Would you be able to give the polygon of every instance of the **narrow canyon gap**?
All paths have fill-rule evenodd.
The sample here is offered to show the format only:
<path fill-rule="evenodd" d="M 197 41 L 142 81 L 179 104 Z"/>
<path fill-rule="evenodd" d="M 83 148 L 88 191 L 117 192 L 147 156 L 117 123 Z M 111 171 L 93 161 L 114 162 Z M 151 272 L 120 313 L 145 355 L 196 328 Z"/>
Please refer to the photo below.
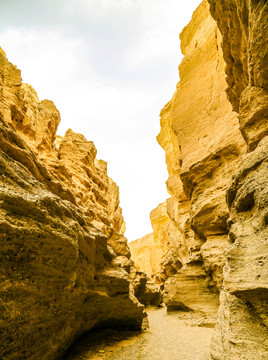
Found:
<path fill-rule="evenodd" d="M 170 197 L 150 213 L 153 232 L 128 244 L 124 235 L 125 225 L 119 202 L 119 188 L 107 174 L 107 162 L 97 159 L 94 143 L 69 129 L 63 137 L 56 135 L 61 115 L 51 100 L 39 101 L 38 96 L 31 86 L 22 82 L 20 70 L 9 62 L 4 51 L 0 49 L 0 275 L 0 357 L 4 360 L 60 360 L 71 345 L 82 335 L 96 328 L 127 330 L 127 336 L 148 327 L 145 305 L 153 305 L 167 308 L 149 310 L 153 329 L 137 335 L 137 348 L 130 341 L 112 357 L 97 348 L 97 358 L 137 360 L 137 349 L 142 360 L 158 357 L 177 360 L 179 354 L 185 359 L 193 359 L 197 350 L 193 347 L 186 353 L 183 332 L 204 337 L 204 352 L 197 355 L 200 359 L 229 360 L 264 360 L 268 358 L 267 310 L 268 290 L 268 233 L 267 229 L 268 219 L 268 63 L 267 59 L 268 5 L 266 0 L 204 0 L 194 13 L 191 21 L 180 34 L 181 46 L 184 57 L 179 67 L 180 79 L 172 99 L 160 112 L 161 130 L 157 140 L 165 152 L 168 174 L 167 187 Z M 165 352 L 165 346 L 157 348 L 163 335 L 156 325 L 161 317 L 174 330 L 170 336 L 175 352 Z"/>

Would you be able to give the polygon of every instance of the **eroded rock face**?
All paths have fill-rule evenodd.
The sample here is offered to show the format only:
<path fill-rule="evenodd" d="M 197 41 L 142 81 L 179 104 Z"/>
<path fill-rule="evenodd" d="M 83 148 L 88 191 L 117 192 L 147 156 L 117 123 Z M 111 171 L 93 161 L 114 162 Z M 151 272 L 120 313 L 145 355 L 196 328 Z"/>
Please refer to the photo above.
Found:
<path fill-rule="evenodd" d="M 265 359 L 268 354 L 267 328 L 268 322 L 268 282 L 267 278 L 268 270 L 268 246 L 267 242 L 268 236 L 267 222 L 268 186 L 268 137 L 265 137 L 254 151 L 245 157 L 240 168 L 235 174 L 232 184 L 227 193 L 227 200 L 231 210 L 229 238 L 230 244 L 227 251 L 227 263 L 224 273 L 224 285 L 221 296 L 221 302 L 218 321 L 212 344 L 212 355 L 214 359 Z"/>
<path fill-rule="evenodd" d="M 212 342 L 212 358 L 217 359 L 264 359 L 268 357 L 267 327 L 268 280 L 267 275 L 268 240 L 267 225 L 267 203 L 268 174 L 267 167 L 268 145 L 267 134 L 268 130 L 267 111 L 268 78 L 267 45 L 267 23 L 268 7 L 267 1 L 219 1 L 209 0 L 212 14 L 216 20 L 223 35 L 223 47 L 228 85 L 228 96 L 235 110 L 239 112 L 240 129 L 248 146 L 249 153 L 242 159 L 240 167 L 234 175 L 232 183 L 227 193 L 227 200 L 230 211 L 230 222 L 229 240 L 230 244 L 227 250 L 227 263 L 224 274 L 224 285 L 221 296 L 221 301 L 218 320 L 215 335 Z"/>
<path fill-rule="evenodd" d="M 150 305 L 159 306 L 162 302 L 163 300 L 162 293 L 159 286 L 151 279 L 149 279 L 146 273 L 139 271 L 137 271 L 134 266 L 131 270 L 131 283 L 133 287 L 135 296 L 142 304 L 146 305 Z"/>
<path fill-rule="evenodd" d="M 218 302 L 218 295 L 207 286 L 207 275 L 204 269 L 203 270 L 200 263 L 191 263 L 186 265 L 180 270 L 178 274 L 167 279 L 165 286 L 164 301 L 168 310 L 179 310 L 200 312 L 206 314 L 213 314 L 216 318 L 219 303 Z"/>
<path fill-rule="evenodd" d="M 226 71 L 228 86 L 227 92 L 228 97 L 234 108 L 238 112 L 241 105 L 240 101 L 244 91 L 249 87 L 256 87 L 267 91 L 268 86 L 267 59 L 267 38 L 265 35 L 267 32 L 267 0 L 249 0 L 245 2 L 242 0 L 207 0 L 210 4 L 210 10 L 212 15 L 216 20 L 223 37 L 222 43 L 224 59 L 226 63 Z M 259 102 L 258 96 L 254 96 L 254 101 Z M 251 107 L 255 109 L 255 104 Z M 257 125 L 256 118 L 254 123 Z"/>
<path fill-rule="evenodd" d="M 147 274 L 148 277 L 153 277 L 157 271 L 159 267 L 159 263 L 155 263 L 155 258 L 154 254 L 155 250 L 154 237 L 153 233 L 150 233 L 139 239 L 129 242 L 129 246 L 131 254 L 131 258 L 134 262 L 137 269 Z"/>
<path fill-rule="evenodd" d="M 165 151 L 169 178 L 167 182 L 167 189 L 171 196 L 164 205 L 160 204 L 150 215 L 153 229 L 154 247 L 148 244 L 148 237 L 142 238 L 143 247 L 150 250 L 150 256 L 142 260 L 141 247 L 138 252 L 140 261 L 161 264 L 157 270 L 160 275 L 156 275 L 155 266 L 151 264 L 151 271 L 161 284 L 165 283 L 164 301 L 169 309 L 176 308 L 215 313 L 218 306 L 218 294 L 221 288 L 223 279 L 223 268 L 225 264 L 228 232 L 227 223 L 229 210 L 225 200 L 226 192 L 231 182 L 231 176 L 239 164 L 242 154 L 246 152 L 246 146 L 239 130 L 238 118 L 227 98 L 226 92 L 225 67 L 221 45 L 222 37 L 216 23 L 210 14 L 208 1 L 203 1 L 194 13 L 191 21 L 181 33 L 181 47 L 184 57 L 179 67 L 180 79 L 172 99 L 161 111 L 161 130 L 157 140 Z M 183 290 L 185 286 L 189 291 Z"/>
<path fill-rule="evenodd" d="M 211 13 L 217 22 L 223 36 L 223 41 L 222 43 L 224 58 L 226 62 L 226 69 L 227 81 L 229 86 L 227 90 L 228 97 L 233 107 L 239 114 L 239 119 L 241 132 L 248 146 L 248 150 L 254 150 L 262 138 L 268 134 L 268 95 L 267 91 L 268 87 L 267 42 L 266 34 L 268 30 L 267 18 L 268 14 L 267 0 L 256 1 L 252 0 L 245 2 L 241 0 L 236 1 L 234 0 L 221 1 L 209 0 Z"/>
<path fill-rule="evenodd" d="M 117 326 L 139 329 L 145 315 L 143 308 L 134 295 L 134 288 L 130 284 L 130 274 L 132 263 L 129 259 L 130 254 L 124 234 L 124 222 L 119 205 L 119 194 L 117 186 L 107 175 L 106 162 L 96 160 L 96 150 L 94 144 L 81 135 L 68 130 L 64 137 L 56 137 L 56 130 L 61 116 L 52 102 L 47 100 L 40 102 L 32 87 L 21 83 L 20 71 L 9 62 L 1 49 L 0 54 L 0 238 L 1 245 L 0 256 L 0 317 L 1 331 L 0 354 L 1 359 L 57 359 L 78 336 L 96 326 Z"/>
<path fill-rule="evenodd" d="M 131 257 L 137 268 L 152 278 L 155 283 L 163 285 L 169 276 L 176 274 L 178 270 L 182 267 L 182 263 L 180 259 L 181 253 L 181 248 L 169 241 L 180 236 L 180 233 L 173 222 L 167 214 L 167 203 L 165 202 L 158 205 L 158 207 L 151 211 L 150 218 L 153 230 L 153 233 L 144 236 L 143 238 L 135 240 L 129 243 L 129 245 L 131 252 Z"/>
<path fill-rule="evenodd" d="M 168 235 L 169 241 L 176 245 L 183 268 L 166 282 L 164 301 L 172 307 L 195 309 L 201 308 L 200 304 L 211 301 L 211 310 L 215 312 L 218 303 L 216 293 L 221 289 L 223 276 L 222 271 L 225 261 L 225 253 L 227 245 L 227 221 L 229 212 L 225 199 L 226 190 L 230 184 L 232 173 L 238 165 L 241 156 L 245 151 L 245 145 L 239 129 L 237 116 L 233 111 L 225 93 L 226 85 L 224 69 L 225 65 L 221 48 L 221 35 L 216 23 L 210 15 L 208 2 L 204 0 L 194 13 L 191 21 L 181 34 L 181 47 L 184 57 L 179 67 L 180 75 L 180 81 L 177 85 L 177 89 L 172 99 L 161 112 L 161 131 L 158 137 L 159 144 L 164 148 L 169 175 L 167 187 L 171 197 L 167 202 L 167 213 L 181 234 L 176 236 Z M 192 291 L 182 292 L 183 284 Z"/>
<path fill-rule="evenodd" d="M 170 232 L 166 222 L 153 227 L 166 244 L 173 244 L 176 254 L 174 258 L 181 261 L 182 267 L 176 274 L 165 279 L 164 301 L 169 308 L 199 311 L 206 313 L 215 312 L 217 305 L 217 298 L 213 290 L 221 290 L 219 311 L 215 334 L 212 343 L 212 358 L 217 360 L 264 359 L 268 357 L 267 329 L 268 278 L 267 259 L 268 255 L 267 210 L 267 174 L 268 93 L 267 28 L 268 3 L 264 0 L 209 0 L 203 1 L 194 14 L 190 23 L 181 34 L 182 50 L 185 56 L 180 66 L 180 81 L 172 99 L 161 112 L 161 131 L 157 139 L 165 151 L 169 176 L 167 187 L 171 197 L 167 201 L 167 214 L 179 233 Z M 208 1 L 211 5 L 210 11 L 217 24 L 212 19 L 209 13 Z"/>

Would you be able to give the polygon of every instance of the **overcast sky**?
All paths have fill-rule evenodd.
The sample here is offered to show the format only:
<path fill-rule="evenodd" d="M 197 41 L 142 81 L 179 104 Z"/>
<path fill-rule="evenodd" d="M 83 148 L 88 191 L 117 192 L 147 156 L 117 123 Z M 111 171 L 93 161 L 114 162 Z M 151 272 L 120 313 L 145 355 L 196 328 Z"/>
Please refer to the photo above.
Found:
<path fill-rule="evenodd" d="M 108 161 L 108 174 L 120 187 L 120 201 L 127 228 L 126 235 L 130 241 L 140 237 L 152 231 L 149 218 L 150 211 L 167 198 L 165 182 L 168 178 L 165 161 L 164 152 L 157 143 L 155 139 L 160 130 L 159 119 L 160 110 L 172 97 L 179 77 L 177 68 L 181 60 L 179 41 L 179 34 L 185 25 L 190 21 L 192 13 L 202 0 L 0 0 L 0 45 L 6 53 L 9 60 L 21 69 L 23 81 L 32 85 L 38 93 L 39 98 L 53 100 L 61 114 L 61 123 L 57 132 L 62 136 L 69 127 L 82 134 L 89 140 L 93 140 L 98 150 L 97 158 Z"/>

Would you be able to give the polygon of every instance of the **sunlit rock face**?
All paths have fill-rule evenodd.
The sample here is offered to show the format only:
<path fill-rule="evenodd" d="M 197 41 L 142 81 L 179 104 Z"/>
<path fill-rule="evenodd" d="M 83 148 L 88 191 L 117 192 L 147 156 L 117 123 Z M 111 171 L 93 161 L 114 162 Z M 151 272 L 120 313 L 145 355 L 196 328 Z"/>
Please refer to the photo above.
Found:
<path fill-rule="evenodd" d="M 181 235 L 175 225 L 167 213 L 167 204 L 165 202 L 158 205 L 158 207 L 151 211 L 150 216 L 153 232 L 153 233 L 144 236 L 143 238 L 135 240 L 129 243 L 129 245 L 131 252 L 131 257 L 138 269 L 144 272 L 155 281 L 154 282 L 158 284 L 164 284 L 167 278 L 177 273 L 177 272 L 181 267 L 180 252 L 181 248 L 171 242 L 169 242 Z"/>
<path fill-rule="evenodd" d="M 182 268 L 177 275 L 169 277 L 165 284 L 164 302 L 168 310 L 172 310 L 193 311 L 211 315 L 213 316 L 213 320 L 215 323 L 215 319 L 219 305 L 218 294 L 209 288 L 207 282 L 207 275 L 201 264 L 192 262 Z"/>
<path fill-rule="evenodd" d="M 223 280 L 223 268 L 225 264 L 228 233 L 227 222 L 229 210 L 225 200 L 227 190 L 230 185 L 232 174 L 238 166 L 241 157 L 246 151 L 246 145 L 240 131 L 237 115 L 233 110 L 226 93 L 225 66 L 221 45 L 222 37 L 215 21 L 210 14 L 208 1 L 203 1 L 194 13 L 191 21 L 181 34 L 181 46 L 184 57 L 179 67 L 180 79 L 172 99 L 161 111 L 161 130 L 157 140 L 165 151 L 168 171 L 167 189 L 171 196 L 165 203 L 159 205 L 150 215 L 153 230 L 153 234 L 136 241 L 134 262 L 138 261 L 142 270 L 149 269 L 149 273 L 158 281 L 164 285 L 164 301 L 169 309 L 193 310 L 213 314 L 215 319 L 218 306 L 218 296 Z"/>
<path fill-rule="evenodd" d="M 267 240 L 268 236 L 267 228 L 268 180 L 267 162 L 268 156 L 268 66 L 267 57 L 268 5 L 266 0 L 254 1 L 236 1 L 232 0 L 220 1 L 209 0 L 211 13 L 216 20 L 223 35 L 222 47 L 226 64 L 226 71 L 228 86 L 228 97 L 235 110 L 239 113 L 239 120 L 241 132 L 247 144 L 249 153 L 242 158 L 241 165 L 234 174 L 231 186 L 227 192 L 227 202 L 230 209 L 230 218 L 229 245 L 227 251 L 227 265 L 224 272 L 224 286 L 221 296 L 221 302 L 218 321 L 215 334 L 212 342 L 212 358 L 223 360 L 232 359 L 264 359 L 268 357 L 267 327 L 268 280 L 267 276 L 268 272 L 267 264 L 268 250 Z"/>
<path fill-rule="evenodd" d="M 153 277 L 157 271 L 159 267 L 159 263 L 155 264 L 155 258 L 154 254 L 155 250 L 154 236 L 152 232 L 139 239 L 132 241 L 128 244 L 131 252 L 131 258 L 134 262 L 137 269 L 147 274 L 148 277 Z"/>
<path fill-rule="evenodd" d="M 47 100 L 39 101 L 36 93 L 31 86 L 21 83 L 20 71 L 7 60 L 2 49 L 0 55 L 0 238 L 1 245 L 0 252 L 0 322 L 1 326 L 0 359 L 57 359 L 78 336 L 96 326 L 110 325 L 140 329 L 144 313 L 143 307 L 134 296 L 134 288 L 130 284 L 130 274 L 132 263 L 124 232 L 124 222 L 119 205 L 119 194 L 118 187 L 107 175 L 106 162 L 96 159 L 96 150 L 94 144 L 69 129 L 63 137 L 56 137 L 56 130 L 60 120 L 60 114 L 52 102 Z"/>
<path fill-rule="evenodd" d="M 233 112 L 225 91 L 227 87 L 224 69 L 225 65 L 221 47 L 221 34 L 214 20 L 210 14 L 208 2 L 204 0 L 194 13 L 191 21 L 181 33 L 181 47 L 184 57 L 179 67 L 180 79 L 172 99 L 161 112 L 161 131 L 158 137 L 159 144 L 164 148 L 169 175 L 167 186 L 171 198 L 167 200 L 167 214 L 179 230 L 180 236 L 176 235 L 171 242 L 177 246 L 182 268 L 166 282 L 164 300 L 168 306 L 203 311 L 215 311 L 218 305 L 217 294 L 221 288 L 223 279 L 222 270 L 225 263 L 225 253 L 227 245 L 227 220 L 229 216 L 229 210 L 225 200 L 226 190 L 230 184 L 233 171 L 238 165 L 241 156 L 245 151 L 245 145 L 239 129 L 237 114 Z M 206 307 L 210 302 L 211 306 Z"/>
<path fill-rule="evenodd" d="M 267 327 L 268 323 L 268 261 L 268 247 L 267 243 L 268 235 L 267 223 L 268 185 L 268 137 L 266 136 L 259 144 L 255 150 L 244 157 L 241 165 L 234 175 L 232 184 L 227 193 L 227 200 L 231 210 L 229 221 L 230 225 L 229 244 L 227 251 L 227 264 L 224 271 L 224 286 L 220 296 L 221 301 L 218 320 L 212 343 L 212 359 L 266 359 L 268 355 Z"/>
<path fill-rule="evenodd" d="M 165 202 L 158 205 L 155 209 L 151 211 L 150 216 L 151 224 L 153 229 L 155 248 L 157 251 L 156 261 L 158 262 L 159 266 L 158 270 L 154 275 L 156 283 L 164 284 L 167 278 L 177 273 L 178 270 L 182 267 L 182 263 L 180 249 L 177 244 L 174 240 L 180 238 L 180 233 L 172 220 L 168 215 L 167 210 L 167 203 Z"/>

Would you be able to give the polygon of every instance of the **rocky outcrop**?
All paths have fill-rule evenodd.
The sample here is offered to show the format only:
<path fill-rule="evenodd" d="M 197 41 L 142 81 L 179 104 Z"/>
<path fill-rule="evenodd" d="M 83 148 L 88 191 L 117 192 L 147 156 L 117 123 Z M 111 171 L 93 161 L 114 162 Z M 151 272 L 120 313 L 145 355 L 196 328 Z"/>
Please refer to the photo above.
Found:
<path fill-rule="evenodd" d="M 205 296 L 204 277 L 208 285 L 221 290 L 218 318 L 212 344 L 212 357 L 217 360 L 242 359 L 263 359 L 268 356 L 267 331 L 267 253 L 267 187 L 267 134 L 268 130 L 267 111 L 267 36 L 267 20 L 268 6 L 266 1 L 221 1 L 209 0 L 211 13 L 217 22 L 219 31 L 208 14 L 208 3 L 204 0 L 194 14 L 191 22 L 181 34 L 182 48 L 185 56 L 179 68 L 181 79 L 173 98 L 161 112 L 161 132 L 157 140 L 165 150 L 169 176 L 167 184 L 171 197 L 168 201 L 168 214 L 180 230 L 182 218 L 177 215 L 181 208 L 189 207 L 188 219 L 183 218 L 183 227 L 190 223 L 184 236 L 188 257 L 184 258 L 182 270 L 166 281 L 164 300 L 170 307 L 187 308 L 209 312 L 202 305 L 213 304 Z M 229 105 L 224 93 L 227 86 Z M 237 113 L 231 112 L 230 104 Z M 245 144 L 249 153 L 245 155 Z M 197 261 L 203 268 L 195 266 Z M 224 68 L 227 75 L 225 84 Z M 193 300 L 198 293 L 198 301 Z"/>
<path fill-rule="evenodd" d="M 150 233 L 139 239 L 129 242 L 129 246 L 131 253 L 131 258 L 134 262 L 136 268 L 141 271 L 145 273 L 148 277 L 152 277 L 158 272 L 159 264 L 155 262 L 155 258 L 154 254 L 155 250 L 154 237 L 153 233 Z"/>
<path fill-rule="evenodd" d="M 225 1 L 219 1 L 209 0 L 211 13 L 216 20 L 223 36 L 222 44 L 226 68 L 228 87 L 228 96 L 233 107 L 239 114 L 240 130 L 247 144 L 249 153 L 242 159 L 240 167 L 235 173 L 230 187 L 227 193 L 227 202 L 230 209 L 230 217 L 228 221 L 230 226 L 229 237 L 229 245 L 227 251 L 227 263 L 224 274 L 224 285 L 221 295 L 221 301 L 218 320 L 215 335 L 212 342 L 212 358 L 217 359 L 264 359 L 268 357 L 267 327 L 268 280 L 267 275 L 268 271 L 267 266 L 268 249 L 267 242 L 268 234 L 267 230 L 268 178 L 267 164 L 268 152 L 268 101 L 268 85 L 267 36 L 268 24 L 267 20 L 268 10 L 268 5 L 266 0 L 244 2 L 231 0 Z"/>
<path fill-rule="evenodd" d="M 241 101 L 243 97 L 243 92 L 249 87 L 256 87 L 261 93 L 261 89 L 266 90 L 268 85 L 267 66 L 267 37 L 263 35 L 267 34 L 267 0 L 261 0 L 258 1 L 252 0 L 245 2 L 241 0 L 207 0 L 210 4 L 210 10 L 212 15 L 215 19 L 223 37 L 222 45 L 224 58 L 226 65 L 226 71 L 228 87 L 227 91 L 229 99 L 236 111 L 240 113 Z M 260 102 L 259 96 L 254 96 L 253 103 L 251 107 L 254 112 L 256 103 Z M 254 118 L 255 125 L 259 126 L 259 122 Z M 264 135 L 264 126 L 262 130 Z M 261 101 L 263 105 L 266 103 Z M 260 121 L 262 116 L 259 116 Z"/>
<path fill-rule="evenodd" d="M 169 218 L 162 216 L 154 224 L 154 244 L 150 248 L 150 264 L 155 264 L 153 255 L 158 248 L 156 257 L 162 264 L 167 250 L 180 267 L 172 274 L 160 277 L 165 284 L 164 301 L 169 309 L 191 310 L 215 314 L 218 305 L 217 294 L 221 290 L 219 314 L 212 346 L 212 358 L 217 359 L 261 359 L 267 357 L 267 235 L 267 134 L 268 130 L 267 73 L 267 20 L 268 6 L 266 1 L 209 0 L 210 8 L 207 1 L 203 1 L 194 14 L 191 21 L 181 34 L 181 46 L 184 58 L 179 67 L 180 79 L 174 96 L 161 112 L 161 131 L 157 139 L 165 151 L 169 176 L 167 187 L 171 197 L 167 201 L 166 212 Z M 148 244 L 146 236 L 142 241 L 144 249 Z M 138 258 L 143 259 L 141 251 Z M 217 22 L 212 19 L 210 12 Z"/>
<path fill-rule="evenodd" d="M 227 220 L 229 216 L 229 210 L 225 200 L 226 191 L 230 184 L 232 175 L 246 149 L 244 141 L 239 130 L 237 114 L 233 112 L 225 91 L 227 86 L 224 69 L 225 64 L 221 47 L 222 36 L 210 13 L 208 1 L 203 1 L 194 13 L 191 21 L 181 34 L 181 47 L 184 57 L 179 67 L 180 79 L 172 99 L 161 111 L 161 130 L 157 140 L 165 151 L 168 171 L 167 189 L 171 197 L 152 212 L 150 216 L 153 229 L 153 242 L 150 234 L 135 243 L 137 251 L 132 251 L 134 263 L 139 262 L 140 268 L 144 271 L 149 268 L 155 279 L 165 285 L 164 301 L 169 309 L 184 309 L 213 314 L 215 321 L 218 304 L 218 295 L 222 285 L 228 234 Z"/>
<path fill-rule="evenodd" d="M 155 281 L 163 285 L 167 279 L 167 278 L 177 273 L 177 272 L 182 266 L 181 257 L 179 251 L 180 250 L 176 243 L 171 241 L 175 238 L 179 238 L 180 234 L 174 223 L 168 215 L 167 210 L 167 203 L 165 202 L 158 205 L 155 209 L 151 211 L 150 216 L 151 223 L 153 230 L 155 247 L 157 250 L 158 255 L 157 255 L 159 266 L 158 273 L 155 274 Z"/>
<path fill-rule="evenodd" d="M 119 205 L 119 196 L 118 187 L 107 175 L 107 167 L 105 161 L 96 160 L 96 149 L 93 143 L 87 140 L 81 135 L 68 130 L 64 137 L 56 137 L 56 130 L 60 120 L 60 114 L 52 102 L 47 100 L 40 101 L 31 86 L 21 83 L 20 71 L 7 60 L 2 49 L 0 55 L 0 238 L 1 245 L 0 256 L 0 328 L 1 334 L 0 355 L 1 359 L 57 359 L 78 336 L 96 326 L 119 326 L 140 329 L 145 314 L 142 306 L 134 296 L 134 289 L 130 284 L 130 273 L 132 264 L 126 238 L 124 236 L 124 222 Z"/>
<path fill-rule="evenodd" d="M 164 239 L 165 246 L 160 247 L 160 259 L 164 257 L 163 249 L 171 246 L 176 250 L 172 256 L 182 264 L 175 275 L 165 278 L 164 301 L 168 308 L 214 314 L 218 306 L 217 293 L 220 292 L 220 304 L 215 334 L 212 343 L 212 358 L 217 360 L 264 359 L 268 357 L 267 328 L 268 281 L 267 276 L 268 239 L 267 226 L 267 156 L 268 111 L 267 60 L 267 20 L 268 8 L 267 1 L 209 0 L 210 8 L 207 1 L 203 1 L 194 14 L 190 23 L 181 33 L 181 46 L 184 58 L 179 68 L 180 80 L 173 98 L 161 111 L 161 131 L 157 139 L 165 151 L 169 176 L 167 187 L 171 197 L 167 201 L 167 212 L 169 219 L 154 227 L 154 236 L 159 233 L 159 238 Z M 169 221 L 173 224 L 178 232 L 170 232 Z M 217 22 L 212 19 L 210 12 Z"/>
<path fill-rule="evenodd" d="M 266 136 L 259 144 L 255 151 L 246 155 L 240 167 L 233 177 L 233 181 L 227 193 L 227 201 L 231 211 L 229 222 L 230 226 L 229 237 L 229 245 L 227 249 L 227 263 L 224 273 L 224 283 L 220 299 L 219 315 L 212 343 L 212 359 L 257 359 L 267 359 L 268 351 L 267 331 L 268 321 L 268 281 L 267 277 L 268 271 L 268 250 L 267 241 L 268 237 L 267 222 L 268 186 L 267 174 L 268 156 L 268 137 Z"/>
<path fill-rule="evenodd" d="M 164 302 L 168 310 L 172 310 L 193 311 L 214 316 L 214 323 L 219 303 L 217 293 L 211 291 L 211 290 L 207 285 L 207 276 L 205 271 L 198 262 L 194 263 L 192 262 L 182 268 L 177 275 L 168 278 L 165 285 Z"/>
<path fill-rule="evenodd" d="M 229 211 L 225 201 L 226 190 L 230 184 L 232 174 L 245 150 L 244 142 L 239 130 L 237 115 L 233 112 L 225 92 L 226 86 L 224 68 L 225 64 L 220 44 L 222 40 L 220 32 L 209 11 L 208 1 L 203 1 L 194 13 L 191 21 L 181 34 L 181 47 L 184 57 L 179 67 L 180 79 L 172 99 L 164 108 L 161 113 L 161 131 L 158 137 L 159 144 L 164 148 L 169 175 L 167 186 L 171 198 L 167 200 L 167 213 L 176 228 L 180 231 L 173 236 L 169 232 L 167 236 L 170 242 L 176 245 L 177 260 L 181 262 L 181 268 L 175 276 L 169 278 L 165 285 L 164 302 L 171 308 L 176 308 L 216 312 L 218 304 L 217 294 L 221 288 L 223 277 L 222 273 L 225 262 L 225 252 L 227 244 L 227 222 Z"/>
<path fill-rule="evenodd" d="M 167 203 L 165 202 L 158 205 L 158 207 L 151 211 L 150 218 L 153 230 L 153 233 L 144 236 L 143 238 L 135 240 L 129 243 L 129 245 L 131 252 L 131 257 L 137 268 L 152 278 L 155 283 L 163 285 L 169 276 L 175 275 L 181 267 L 180 255 L 181 250 L 177 243 L 171 243 L 170 240 L 175 239 L 180 235 L 179 230 L 176 228 L 174 223 L 167 214 Z"/>
<path fill-rule="evenodd" d="M 159 306 L 162 302 L 163 300 L 162 293 L 159 286 L 151 279 L 149 279 L 146 273 L 139 271 L 136 270 L 135 267 L 132 267 L 131 276 L 131 283 L 133 287 L 134 291 L 134 294 L 139 301 L 143 304 L 146 305 L 150 305 Z"/>

